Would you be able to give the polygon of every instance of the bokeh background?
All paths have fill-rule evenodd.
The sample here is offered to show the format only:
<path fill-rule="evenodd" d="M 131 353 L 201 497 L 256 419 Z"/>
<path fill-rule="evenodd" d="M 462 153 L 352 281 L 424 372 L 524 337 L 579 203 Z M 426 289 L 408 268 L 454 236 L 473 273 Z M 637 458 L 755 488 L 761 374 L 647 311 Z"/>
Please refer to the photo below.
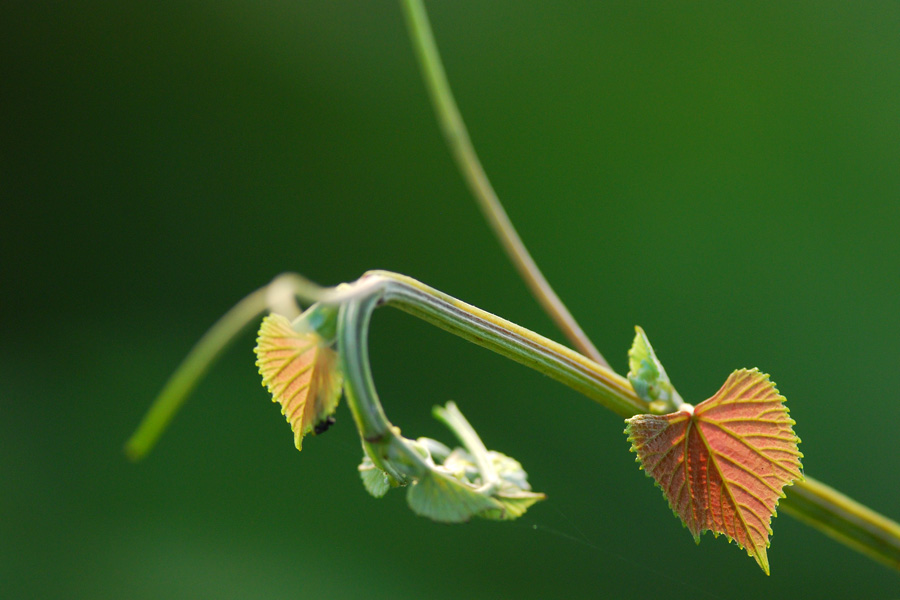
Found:
<path fill-rule="evenodd" d="M 358 481 L 359 442 L 345 406 L 332 430 L 295 451 L 289 427 L 259 385 L 249 330 L 210 373 L 147 461 L 127 463 L 120 448 L 169 374 L 208 326 L 243 295 L 289 269 L 327 285 L 352 280 L 370 268 L 394 269 L 549 336 L 559 337 L 502 255 L 453 166 L 437 129 L 396 2 L 191 0 L 179 2 L 4 2 L 0 8 L 2 131 L 0 154 L 2 297 L 0 304 L 0 595 L 4 598 L 456 598 L 655 597 L 677 598 L 898 597 L 899 576 L 784 515 L 775 520 L 768 579 L 743 552 L 707 534 L 697 547 L 629 455 L 621 419 L 542 376 L 389 309 L 376 313 L 371 337 L 373 368 L 388 415 L 407 435 L 449 438 L 430 416 L 431 405 L 454 398 L 490 447 L 519 458 L 548 499 L 516 523 L 434 524 L 409 512 L 402 491 L 371 499 Z M 644 326 L 684 398 L 697 402 L 713 394 L 732 369 L 755 366 L 772 374 L 792 409 L 809 473 L 896 519 L 900 516 L 897 367 L 900 362 L 900 6 L 895 2 L 456 2 L 427 2 L 451 82 L 487 171 L 539 264 L 609 360 L 623 372 L 635 323 Z"/>

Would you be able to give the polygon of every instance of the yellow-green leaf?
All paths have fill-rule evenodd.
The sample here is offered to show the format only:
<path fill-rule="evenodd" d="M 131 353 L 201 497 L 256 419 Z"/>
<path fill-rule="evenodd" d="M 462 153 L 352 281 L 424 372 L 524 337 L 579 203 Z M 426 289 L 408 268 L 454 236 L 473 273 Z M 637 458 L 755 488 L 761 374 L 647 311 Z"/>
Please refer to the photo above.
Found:
<path fill-rule="evenodd" d="M 391 488 L 391 477 L 380 469 L 376 467 L 369 457 L 365 456 L 358 469 L 365 488 L 374 497 L 379 498 L 384 496 Z"/>
<path fill-rule="evenodd" d="M 342 378 L 337 368 L 337 356 L 317 332 L 308 327 L 302 317 L 295 328 L 283 315 L 271 314 L 264 319 L 260 328 L 255 351 L 262 382 L 271 394 L 274 402 L 278 402 L 294 433 L 295 443 L 298 450 L 302 448 L 302 439 L 308 432 L 316 433 L 317 425 L 325 423 L 336 408 L 340 398 Z"/>

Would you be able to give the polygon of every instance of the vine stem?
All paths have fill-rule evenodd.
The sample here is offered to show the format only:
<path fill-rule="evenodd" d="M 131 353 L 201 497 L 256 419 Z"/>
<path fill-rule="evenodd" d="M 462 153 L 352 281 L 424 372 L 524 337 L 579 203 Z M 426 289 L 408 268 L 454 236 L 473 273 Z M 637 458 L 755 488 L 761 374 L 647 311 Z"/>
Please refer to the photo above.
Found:
<path fill-rule="evenodd" d="M 501 203 L 479 160 L 449 85 L 422 0 L 401 0 L 407 25 L 425 82 L 444 137 L 463 176 L 482 212 L 508 256 L 534 296 L 556 325 L 581 354 L 608 368 L 609 364 L 593 344 L 546 279 L 526 248 Z"/>
<path fill-rule="evenodd" d="M 133 461 L 141 460 L 152 448 L 184 402 L 218 357 L 243 330 L 251 322 L 266 308 L 273 295 L 274 286 L 270 285 L 259 289 L 248 295 L 218 320 L 195 345 L 166 383 L 135 431 L 125 444 L 125 455 Z"/>
<path fill-rule="evenodd" d="M 369 368 L 367 332 L 372 313 L 380 306 L 389 305 L 544 374 L 587 396 L 623 418 L 650 412 L 647 403 L 637 397 L 628 381 L 613 371 L 556 342 L 400 274 L 372 270 L 355 283 L 324 289 L 295 274 L 281 275 L 268 286 L 253 292 L 222 317 L 189 353 L 158 396 L 126 446 L 126 452 L 131 459 L 140 459 L 150 450 L 183 402 L 229 343 L 267 308 L 267 303 L 283 306 L 287 301 L 282 295 L 288 293 L 307 302 L 340 305 L 338 341 L 345 375 L 345 397 L 360 431 L 366 453 L 381 467 L 401 483 L 424 468 L 419 457 L 403 440 L 384 414 Z M 788 488 L 779 506 L 790 515 L 891 568 L 900 570 L 900 525 L 809 476 Z M 399 460 L 410 468 L 409 473 L 390 468 Z"/>
<path fill-rule="evenodd" d="M 371 310 L 382 304 L 391 305 L 465 339 L 489 349 L 545 374 L 593 399 L 618 415 L 628 417 L 649 412 L 648 404 L 637 397 L 628 381 L 616 373 L 551 340 L 436 290 L 409 277 L 385 271 L 371 271 L 358 280 L 379 296 L 378 302 L 366 303 Z M 900 525 L 806 474 L 804 479 L 787 488 L 779 506 L 785 512 L 842 543 L 889 567 L 900 570 Z M 367 368 L 368 379 L 362 387 L 372 390 L 368 400 L 378 400 Z M 384 417 L 379 403 L 377 408 L 356 409 Z M 363 343 L 353 350 L 364 355 L 368 352 Z M 385 417 L 382 431 L 391 428 Z"/>

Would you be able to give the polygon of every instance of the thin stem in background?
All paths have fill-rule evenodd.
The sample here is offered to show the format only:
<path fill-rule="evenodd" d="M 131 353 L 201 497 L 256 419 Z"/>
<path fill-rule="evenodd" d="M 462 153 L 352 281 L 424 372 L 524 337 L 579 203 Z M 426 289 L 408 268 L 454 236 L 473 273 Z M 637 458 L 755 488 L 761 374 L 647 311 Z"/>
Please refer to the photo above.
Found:
<path fill-rule="evenodd" d="M 538 268 L 507 215 L 478 158 L 450 88 L 423 3 L 419 0 L 402 0 L 407 25 L 429 94 L 444 136 L 454 158 L 483 213 L 514 265 L 541 306 L 576 349 L 584 355 L 605 367 L 610 366 L 584 332 Z"/>
<path fill-rule="evenodd" d="M 150 451 L 184 402 L 211 366 L 222 353 L 253 320 L 266 310 L 270 285 L 255 291 L 243 299 L 216 322 L 195 345 L 167 382 L 147 412 L 136 430 L 126 443 L 124 452 L 132 460 L 140 460 Z"/>

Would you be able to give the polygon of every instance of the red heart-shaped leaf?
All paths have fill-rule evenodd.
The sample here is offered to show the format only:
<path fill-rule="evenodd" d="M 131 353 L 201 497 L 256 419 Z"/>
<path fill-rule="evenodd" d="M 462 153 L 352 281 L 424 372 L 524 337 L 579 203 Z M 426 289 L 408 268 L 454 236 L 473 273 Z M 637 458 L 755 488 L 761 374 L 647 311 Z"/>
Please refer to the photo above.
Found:
<path fill-rule="evenodd" d="M 784 400 L 766 374 L 753 370 L 735 370 L 715 395 L 695 407 L 685 403 L 678 412 L 662 415 L 639 415 L 627 420 L 626 432 L 641 465 L 662 490 L 670 505 L 699 543 L 699 535 L 706 530 L 725 535 L 747 551 L 768 575 L 769 567 L 766 552 L 771 532 L 770 523 L 784 488 L 802 477 L 798 442 Z"/>

